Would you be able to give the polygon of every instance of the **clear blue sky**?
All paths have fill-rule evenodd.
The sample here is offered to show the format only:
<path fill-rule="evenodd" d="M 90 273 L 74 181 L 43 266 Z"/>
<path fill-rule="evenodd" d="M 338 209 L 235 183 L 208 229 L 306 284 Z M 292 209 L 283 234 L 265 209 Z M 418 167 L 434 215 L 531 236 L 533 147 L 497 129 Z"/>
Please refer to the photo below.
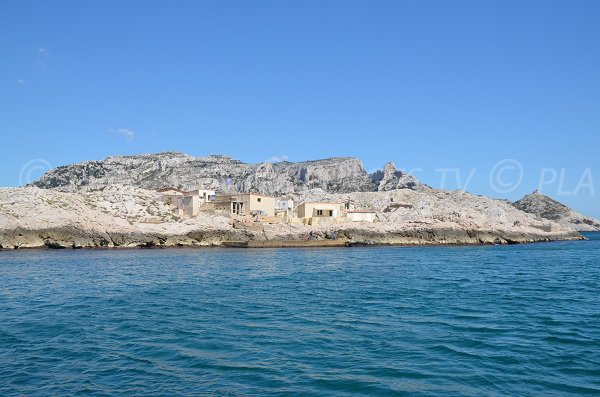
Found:
<path fill-rule="evenodd" d="M 589 214 L 600 218 L 600 1 L 210 1 L 0 1 L 0 186 L 15 186 L 39 172 L 30 160 L 41 159 L 54 166 L 120 154 L 146 153 L 172 150 L 197 155 L 221 153 L 252 163 L 280 157 L 295 161 L 335 156 L 358 156 L 369 171 L 380 167 L 393 160 L 399 168 L 414 170 L 417 177 L 435 187 L 459 188 L 472 176 L 466 190 L 479 194 L 514 199 L 535 189 L 544 175 L 543 191 Z M 507 188 L 499 191 L 488 177 L 495 164 L 504 159 L 517 159 L 523 170 L 523 181 L 517 185 L 518 169 L 506 169 L 493 177 Z M 448 171 L 444 183 L 441 169 L 460 169 L 462 185 L 457 184 L 454 171 Z"/>

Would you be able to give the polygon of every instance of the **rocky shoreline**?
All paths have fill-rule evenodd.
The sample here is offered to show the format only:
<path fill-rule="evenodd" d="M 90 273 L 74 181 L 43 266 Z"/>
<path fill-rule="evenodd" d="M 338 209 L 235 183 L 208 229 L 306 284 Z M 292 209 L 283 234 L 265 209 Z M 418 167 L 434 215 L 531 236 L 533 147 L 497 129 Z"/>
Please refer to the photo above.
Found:
<path fill-rule="evenodd" d="M 222 237 L 239 237 L 228 233 L 204 234 L 202 238 L 197 238 L 194 234 L 177 236 L 133 234 L 107 234 L 108 238 L 102 235 L 78 234 L 71 230 L 56 229 L 52 230 L 18 230 L 11 233 L 3 233 L 0 237 L 0 251 L 20 249 L 82 249 L 157 248 L 169 248 L 194 247 L 198 248 L 215 247 L 226 247 L 227 243 L 234 242 L 263 241 L 267 242 L 282 241 L 288 242 L 293 241 L 298 242 L 293 246 L 300 247 L 304 245 L 313 247 L 328 246 L 332 240 L 311 241 L 303 239 L 289 240 L 268 240 L 258 239 L 236 240 Z M 447 235 L 443 231 L 425 230 L 420 232 L 410 233 L 399 231 L 394 234 L 384 235 L 359 231 L 342 235 L 337 239 L 346 246 L 401 246 L 474 245 L 519 244 L 556 241 L 581 240 L 586 239 L 577 233 L 556 234 L 543 237 L 532 234 L 501 234 L 493 232 L 484 232 L 476 231 L 460 233 L 453 231 Z"/>
<path fill-rule="evenodd" d="M 95 248 L 163 248 L 186 247 L 224 247 L 230 242 L 247 242 L 251 241 L 274 242 L 296 242 L 295 246 L 319 246 L 318 241 L 322 241 L 324 246 L 330 245 L 329 230 L 325 228 L 309 228 L 300 225 L 291 227 L 282 225 L 271 225 L 259 232 L 243 228 L 222 228 L 193 230 L 180 234 L 159 232 L 86 230 L 75 226 L 66 226 L 37 229 L 16 228 L 0 231 L 0 250 L 26 249 Z M 338 228 L 337 240 L 348 246 L 405 246 L 428 245 L 472 245 L 513 244 L 585 239 L 575 230 L 565 230 L 545 233 L 541 232 L 506 230 L 470 230 L 447 226 L 402 228 L 393 225 L 350 225 Z M 318 240 L 307 241 L 307 235 L 311 231 Z"/>

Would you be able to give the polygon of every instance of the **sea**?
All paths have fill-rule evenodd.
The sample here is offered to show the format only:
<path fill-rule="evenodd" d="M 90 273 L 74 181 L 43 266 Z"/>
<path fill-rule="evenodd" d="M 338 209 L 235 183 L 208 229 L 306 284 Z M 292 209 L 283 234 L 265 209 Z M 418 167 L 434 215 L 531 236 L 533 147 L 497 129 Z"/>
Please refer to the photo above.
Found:
<path fill-rule="evenodd" d="M 207 249 L 27 250 L 0 252 L 0 396 L 567 396 L 600 395 L 600 233 L 589 233 L 585 241 L 496 246 L 372 247 L 292 249 Z"/>

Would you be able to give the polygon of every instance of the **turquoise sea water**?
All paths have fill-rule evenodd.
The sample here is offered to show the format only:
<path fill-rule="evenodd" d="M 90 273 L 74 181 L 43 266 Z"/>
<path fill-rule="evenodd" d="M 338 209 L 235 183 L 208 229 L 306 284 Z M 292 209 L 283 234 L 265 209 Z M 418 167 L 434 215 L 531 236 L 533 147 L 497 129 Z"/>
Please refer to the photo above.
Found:
<path fill-rule="evenodd" d="M 220 249 L 32 251 L 0 252 L 0 396 L 90 395 L 95 396 L 255 395 L 260 396 L 293 395 L 337 396 L 366 395 L 446 396 L 543 396 L 600 395 L 600 235 L 589 233 L 590 241 L 508 246 L 254 250 L 230 250 Z"/>

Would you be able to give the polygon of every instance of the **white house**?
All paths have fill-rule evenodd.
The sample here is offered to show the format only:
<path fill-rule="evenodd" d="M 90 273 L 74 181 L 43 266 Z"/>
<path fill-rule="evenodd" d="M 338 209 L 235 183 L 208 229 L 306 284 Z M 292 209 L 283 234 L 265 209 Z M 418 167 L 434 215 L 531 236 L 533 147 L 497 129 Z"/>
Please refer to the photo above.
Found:
<path fill-rule="evenodd" d="M 277 210 L 288 211 L 292 211 L 294 207 L 294 201 L 290 198 L 285 197 L 283 198 L 278 198 L 276 199 L 275 208 Z"/>
<path fill-rule="evenodd" d="M 216 192 L 213 190 L 198 189 L 190 191 L 189 191 L 184 194 L 187 195 L 191 195 L 198 196 L 201 202 L 210 202 L 214 201 L 216 197 Z"/>

